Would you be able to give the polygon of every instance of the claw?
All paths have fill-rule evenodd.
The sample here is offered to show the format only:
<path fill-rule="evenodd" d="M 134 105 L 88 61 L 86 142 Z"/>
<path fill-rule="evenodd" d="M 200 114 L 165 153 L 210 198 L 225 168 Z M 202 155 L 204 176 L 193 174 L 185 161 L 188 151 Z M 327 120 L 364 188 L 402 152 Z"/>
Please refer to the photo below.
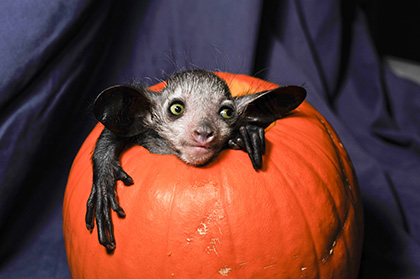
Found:
<path fill-rule="evenodd" d="M 105 246 L 107 250 L 108 253 L 110 253 L 114 250 L 115 250 L 116 247 L 115 244 L 112 244 L 110 243 Z"/>
<path fill-rule="evenodd" d="M 126 215 L 123 209 L 121 208 L 116 200 L 115 193 L 114 195 L 110 197 L 111 207 L 117 214 L 120 218 L 124 218 Z"/>
<path fill-rule="evenodd" d="M 93 229 L 94 225 L 93 227 L 93 224 L 86 224 L 86 226 L 89 232 L 92 233 Z"/>
<path fill-rule="evenodd" d="M 120 167 L 119 166 L 117 173 L 117 179 L 122 181 L 126 186 L 130 186 L 130 185 L 134 184 L 134 182 L 132 178 Z"/>
<path fill-rule="evenodd" d="M 230 139 L 228 142 L 228 146 L 232 149 L 239 150 L 243 149 L 243 145 L 242 147 L 240 140 L 241 142 L 241 138 L 237 137 L 239 138 Z"/>

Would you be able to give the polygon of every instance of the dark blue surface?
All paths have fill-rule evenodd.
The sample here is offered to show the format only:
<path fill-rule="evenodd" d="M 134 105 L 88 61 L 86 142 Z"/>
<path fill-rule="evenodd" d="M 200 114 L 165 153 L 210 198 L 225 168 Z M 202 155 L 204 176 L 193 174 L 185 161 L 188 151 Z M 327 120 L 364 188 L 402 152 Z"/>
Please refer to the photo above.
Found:
<path fill-rule="evenodd" d="M 152 84 L 180 69 L 197 67 L 259 76 L 276 83 L 304 85 L 309 94 L 308 99 L 334 126 L 351 156 L 358 175 L 365 208 L 365 239 L 360 278 L 420 278 L 420 87 L 396 77 L 381 64 L 372 46 L 363 15 L 348 1 L 323 0 L 319 1 L 228 1 L 224 0 L 202 1 L 55 1 L 5 0 L 0 3 L 0 264 L 0 278 L 69 278 L 62 234 L 61 205 L 67 177 L 73 159 L 79 147 L 95 123 L 89 107 L 94 97 L 105 87 L 134 78 Z"/>

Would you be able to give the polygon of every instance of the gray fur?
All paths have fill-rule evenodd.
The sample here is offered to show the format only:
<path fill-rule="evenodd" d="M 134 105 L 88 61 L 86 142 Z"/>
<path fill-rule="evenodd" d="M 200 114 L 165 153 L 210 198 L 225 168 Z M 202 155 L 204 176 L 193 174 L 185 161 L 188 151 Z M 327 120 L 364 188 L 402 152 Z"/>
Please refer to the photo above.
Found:
<path fill-rule="evenodd" d="M 212 73 L 200 70 L 194 70 L 178 74 L 169 79 L 165 88 L 158 94 L 152 94 L 152 105 L 150 109 L 150 117 L 147 117 L 146 125 L 152 128 L 150 129 L 159 136 L 159 140 L 147 140 L 148 136 L 147 133 L 142 136 L 142 145 L 150 151 L 154 153 L 165 154 L 174 154 L 183 161 L 188 164 L 195 165 L 202 165 L 208 162 L 222 150 L 236 126 L 237 114 L 231 119 L 223 119 L 220 114 L 221 108 L 228 107 L 236 111 L 236 104 L 230 93 L 226 83 Z M 175 118 L 169 113 L 168 109 L 174 101 L 180 101 L 185 105 L 183 114 L 180 118 Z M 196 131 L 202 131 L 213 134 L 213 139 L 207 143 L 204 138 L 200 143 L 194 136 Z M 201 148 L 197 148 L 198 145 L 204 146 Z"/>

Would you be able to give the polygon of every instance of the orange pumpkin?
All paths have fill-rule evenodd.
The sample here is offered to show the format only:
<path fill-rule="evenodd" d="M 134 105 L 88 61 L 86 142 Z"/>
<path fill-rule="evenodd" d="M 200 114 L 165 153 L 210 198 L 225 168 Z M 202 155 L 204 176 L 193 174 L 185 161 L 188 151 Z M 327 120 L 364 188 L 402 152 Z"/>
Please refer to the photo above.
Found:
<path fill-rule="evenodd" d="M 133 147 L 123 154 L 121 161 L 123 168 L 134 180 L 135 184 L 128 187 L 118 181 L 117 194 L 127 216 L 122 220 L 112 211 L 116 243 L 115 253 L 109 254 L 98 242 L 96 226 L 92 234 L 87 230 L 85 224 L 86 201 L 90 193 L 92 178 L 91 153 L 103 126 L 99 123 L 83 144 L 72 166 L 65 195 L 63 210 L 65 246 L 72 278 L 317 278 L 357 278 L 362 248 L 363 225 L 362 206 L 357 182 L 351 162 L 342 144 L 330 124 L 306 101 L 294 113 L 276 122 L 266 133 L 267 148 L 262 171 L 255 172 L 246 152 L 225 149 L 210 165 L 198 168 L 186 165 L 174 156 L 151 154 L 141 146 Z M 272 89 L 277 85 L 247 76 L 224 73 L 217 74 L 228 83 L 233 95 Z M 155 89 L 163 88 L 161 83 Z"/>

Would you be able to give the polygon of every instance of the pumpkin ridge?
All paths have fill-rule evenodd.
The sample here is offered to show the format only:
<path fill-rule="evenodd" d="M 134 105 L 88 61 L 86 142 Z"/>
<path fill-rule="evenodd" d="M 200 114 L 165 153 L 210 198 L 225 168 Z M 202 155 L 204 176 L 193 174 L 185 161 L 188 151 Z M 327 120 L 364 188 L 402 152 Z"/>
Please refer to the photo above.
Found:
<path fill-rule="evenodd" d="M 273 212 L 275 216 L 279 219 L 283 218 L 281 213 L 280 215 L 279 207 L 279 203 L 280 203 L 279 199 L 274 198 L 275 196 L 272 187 L 269 187 L 269 183 L 266 183 L 267 179 L 264 177 L 261 178 L 261 183 L 263 187 L 264 191 L 268 193 L 267 198 L 268 196 L 268 200 L 274 204 L 275 211 Z M 271 160 L 267 160 L 269 164 L 270 164 L 277 170 L 279 170 L 279 173 L 282 174 L 279 167 L 275 164 L 275 162 Z M 280 175 L 283 181 L 287 180 L 287 179 L 284 175 Z M 281 187 L 283 185 L 277 185 L 277 187 Z M 276 263 L 271 264 L 276 266 Z M 296 195 L 293 196 L 296 198 Z M 279 179 L 280 181 L 280 176 Z M 300 205 L 299 206 L 301 209 Z"/>
<path fill-rule="evenodd" d="M 227 225 L 226 226 L 229 230 L 228 234 L 229 239 L 229 243 L 231 243 L 231 253 L 233 256 L 233 262 L 235 265 L 235 267 L 238 259 L 236 249 L 235 240 L 233 237 L 231 224 L 229 220 L 229 216 L 228 211 L 226 207 L 226 188 L 229 183 L 228 184 L 228 179 L 226 179 L 226 170 L 222 168 L 219 171 L 219 175 L 221 175 L 222 179 L 222 184 L 221 182 L 220 189 L 219 193 L 220 199 L 218 199 L 223 201 L 222 205 L 223 211 L 223 215 Z M 238 274 L 239 272 L 240 271 L 235 268 L 232 268 L 231 273 L 232 271 L 233 275 Z M 226 265 L 226 262 L 221 264 Z M 231 275 L 230 273 L 229 276 Z"/>
<path fill-rule="evenodd" d="M 332 134 L 330 130 L 324 121 L 317 116 L 318 120 L 323 126 L 325 130 L 329 137 L 331 143 L 334 149 L 335 153 L 340 169 L 340 175 L 344 187 L 344 191 L 348 199 L 346 201 L 350 199 L 350 203 L 346 202 L 346 209 L 344 219 L 340 227 L 340 230 L 337 235 L 333 243 L 335 243 L 341 237 L 343 238 L 343 242 L 345 246 L 346 256 L 348 261 L 351 261 L 352 259 L 350 255 L 349 250 L 348 240 L 344 232 L 345 227 L 347 223 L 349 216 L 349 210 L 353 209 L 355 212 L 355 200 L 345 168 L 341 156 L 341 154 L 338 149 L 335 138 Z M 348 267 L 350 269 L 352 265 L 351 263 Z M 337 219 L 341 221 L 340 217 Z M 330 248 L 334 250 L 334 247 Z M 336 135 L 337 139 L 339 137 Z M 350 194 L 349 192 L 350 189 Z"/>
<path fill-rule="evenodd" d="M 335 245 L 337 240 L 343 235 L 343 239 L 346 249 L 346 255 L 348 260 L 350 257 L 348 247 L 347 240 L 344 233 L 344 228 L 348 218 L 349 209 L 349 205 L 347 202 L 345 208 L 345 214 L 343 219 L 340 214 L 337 205 L 329 187 L 328 188 L 329 183 L 322 178 L 322 185 L 329 200 L 334 201 L 330 203 L 332 213 L 335 215 L 334 219 L 338 221 L 334 229 L 331 234 L 332 237 L 323 251 L 324 251 L 318 259 L 318 262 L 324 263 L 328 261 L 332 254 L 330 254 L 331 249 L 333 249 Z M 342 169 L 339 167 L 337 167 L 337 163 L 338 159 L 334 160 L 333 161 L 333 157 L 329 156 L 329 153 L 324 150 L 320 144 L 317 151 L 321 151 L 325 156 L 331 163 L 337 173 L 341 174 Z M 300 154 L 293 154 L 298 157 L 298 161 L 299 161 L 315 171 L 308 161 Z M 335 143 L 329 142 L 333 145 Z"/>
<path fill-rule="evenodd" d="M 333 245 L 334 241 L 338 240 L 343 233 L 345 222 L 347 221 L 349 208 L 348 203 L 345 209 L 345 213 L 344 220 L 342 220 L 342 216 L 340 215 L 339 210 L 335 202 L 335 199 L 331 192 L 330 188 L 328 187 L 329 183 L 323 179 L 321 184 L 329 200 L 334 201 L 330 203 L 332 212 L 335 216 L 334 219 L 337 220 L 337 224 L 335 226 L 334 231 L 330 234 L 333 236 L 331 241 L 328 241 L 329 244 L 322 250 L 324 251 L 318 259 L 320 263 L 325 263 L 331 256 L 330 252 Z M 331 159 L 328 155 L 329 154 L 322 149 L 324 148 L 320 148 L 322 153 L 325 154 L 327 159 L 331 161 L 331 165 L 333 165 L 335 170 L 340 174 L 340 169 L 336 167 L 335 161 Z M 309 164 L 301 154 L 295 154 L 300 162 L 308 166 L 308 168 L 313 169 L 312 165 Z M 345 241 L 347 248 L 347 242 Z"/>
<path fill-rule="evenodd" d="M 353 204 L 356 202 L 356 201 L 353 194 L 347 174 L 341 157 L 341 153 L 340 153 L 336 144 L 335 136 L 334 138 L 332 134 L 332 133 L 324 121 L 317 116 L 317 117 L 320 122 L 324 127 L 325 130 L 328 135 L 332 145 L 334 148 L 335 154 L 337 158 L 342 176 L 341 177 L 344 187 L 345 185 L 344 189 L 346 194 Z M 337 134 L 336 137 L 338 137 Z M 349 192 L 350 189 L 350 194 Z"/>
<path fill-rule="evenodd" d="M 311 238 L 312 248 L 313 252 L 315 256 L 316 264 L 313 264 L 316 266 L 317 270 L 316 274 L 317 274 L 319 278 L 322 278 L 321 274 L 321 270 L 318 259 L 319 259 L 314 243 L 316 243 L 314 237 L 312 230 L 310 228 L 308 220 L 301 204 L 293 188 L 289 183 L 285 183 L 284 185 L 289 188 L 290 194 L 291 192 L 295 201 L 295 204 L 297 204 L 300 211 L 302 215 L 306 225 L 305 228 L 307 228 L 307 230 Z M 280 169 L 276 164 L 272 164 L 275 169 L 279 172 L 282 173 Z M 285 180 L 289 180 L 289 179 L 285 177 L 284 176 Z"/>
<path fill-rule="evenodd" d="M 170 204 L 170 208 L 169 212 L 166 236 L 166 241 L 165 248 L 163 251 L 167 254 L 165 255 L 170 255 L 171 251 L 168 249 L 170 244 L 170 234 L 172 223 L 173 225 L 172 218 L 174 210 L 174 206 L 175 196 L 177 192 L 178 184 L 179 183 L 174 183 L 174 185 L 172 191 L 171 199 Z M 170 257 L 166 256 L 165 259 L 165 268 L 164 275 L 170 276 Z"/>

